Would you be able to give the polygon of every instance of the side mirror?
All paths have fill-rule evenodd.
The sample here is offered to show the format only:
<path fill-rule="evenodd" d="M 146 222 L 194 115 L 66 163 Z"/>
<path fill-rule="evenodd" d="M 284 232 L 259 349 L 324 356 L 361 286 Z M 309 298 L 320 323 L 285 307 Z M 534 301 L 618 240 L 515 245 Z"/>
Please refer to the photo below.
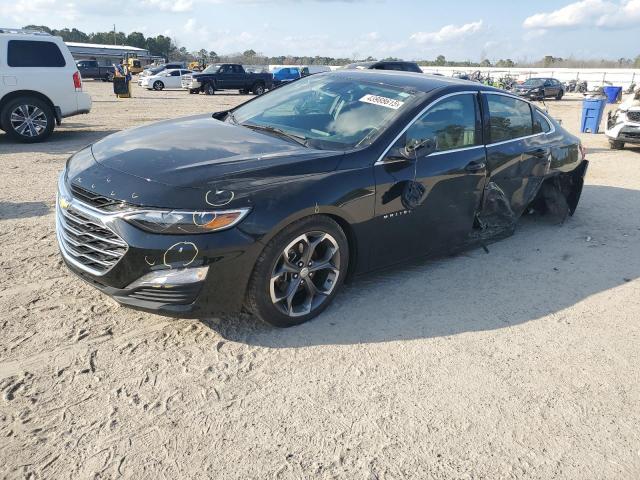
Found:
<path fill-rule="evenodd" d="M 434 152 L 437 148 L 436 141 L 430 138 L 421 140 L 415 143 L 409 144 L 404 147 L 404 150 L 407 155 L 415 159 L 418 155 L 422 157 L 427 156 Z"/>
<path fill-rule="evenodd" d="M 419 157 L 424 157 L 429 155 L 435 151 L 437 147 L 436 142 L 432 139 L 426 139 L 401 147 L 395 146 L 388 152 L 387 157 L 392 160 L 397 160 L 414 161 Z"/>

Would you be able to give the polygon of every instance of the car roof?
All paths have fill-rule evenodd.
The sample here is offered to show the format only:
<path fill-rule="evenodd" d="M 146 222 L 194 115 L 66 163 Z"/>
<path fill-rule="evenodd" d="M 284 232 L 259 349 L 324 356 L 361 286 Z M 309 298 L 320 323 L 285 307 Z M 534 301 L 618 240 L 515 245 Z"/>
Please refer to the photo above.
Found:
<path fill-rule="evenodd" d="M 350 70 L 344 69 L 331 72 L 321 73 L 317 75 L 323 75 L 340 76 L 366 82 L 378 83 L 398 88 L 411 88 L 418 91 L 427 92 L 446 87 L 451 87 L 452 90 L 461 89 L 460 87 L 472 88 L 473 90 L 494 91 L 504 93 L 504 91 L 475 82 L 455 78 L 418 73 L 390 70 L 377 70 L 373 69 L 359 70 Z"/>

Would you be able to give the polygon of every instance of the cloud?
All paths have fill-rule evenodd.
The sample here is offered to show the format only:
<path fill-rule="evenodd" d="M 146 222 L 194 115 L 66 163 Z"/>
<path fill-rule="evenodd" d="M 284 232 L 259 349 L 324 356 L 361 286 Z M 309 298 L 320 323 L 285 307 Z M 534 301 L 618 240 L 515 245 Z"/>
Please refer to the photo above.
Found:
<path fill-rule="evenodd" d="M 420 44 L 431 43 L 440 44 L 462 39 L 474 35 L 482 29 L 483 21 L 481 20 L 474 22 L 459 26 L 455 25 L 447 25 L 435 32 L 417 32 L 411 35 L 410 38 Z"/>
<path fill-rule="evenodd" d="M 179 13 L 192 11 L 193 5 L 193 0 L 142 0 L 140 3 L 145 6 L 163 11 L 167 11 Z"/>
<path fill-rule="evenodd" d="M 611 28 L 620 28 L 637 26 L 640 21 L 640 0 L 623 0 L 619 1 L 601 0 L 581 0 L 567 5 L 557 10 L 533 15 L 525 19 L 523 23 L 523 28 L 542 30 L 557 28 L 594 27 Z"/>

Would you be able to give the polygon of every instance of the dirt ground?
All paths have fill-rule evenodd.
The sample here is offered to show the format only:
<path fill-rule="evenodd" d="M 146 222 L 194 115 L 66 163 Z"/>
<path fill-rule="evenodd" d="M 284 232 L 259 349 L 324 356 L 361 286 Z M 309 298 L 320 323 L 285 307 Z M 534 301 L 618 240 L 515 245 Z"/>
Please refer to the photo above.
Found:
<path fill-rule="evenodd" d="M 478 249 L 456 257 L 410 265 L 363 278 L 348 286 L 320 319 L 286 331 L 266 327 L 247 316 L 180 321 L 123 308 L 71 274 L 61 263 L 55 238 L 53 210 L 57 176 L 70 154 L 110 133 L 142 123 L 199 112 L 221 110 L 250 97 L 231 94 L 193 96 L 181 91 L 143 91 L 136 86 L 132 100 L 115 100 L 107 83 L 85 82 L 95 101 L 90 115 L 68 118 L 47 144 L 15 145 L 0 133 L 0 476 L 4 478 L 41 478 L 388 479 L 639 479 L 640 467 L 640 148 L 611 152 L 603 135 L 582 135 L 591 165 L 578 213 L 560 227 L 531 217 L 522 220 L 515 236 L 491 246 L 489 255 Z M 547 104 L 570 131 L 578 131 L 580 101 L 578 96 Z"/>

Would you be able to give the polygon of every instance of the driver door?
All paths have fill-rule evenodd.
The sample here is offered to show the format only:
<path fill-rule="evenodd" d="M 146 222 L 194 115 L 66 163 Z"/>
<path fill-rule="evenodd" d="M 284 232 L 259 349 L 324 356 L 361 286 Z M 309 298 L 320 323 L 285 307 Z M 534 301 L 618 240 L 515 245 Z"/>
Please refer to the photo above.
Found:
<path fill-rule="evenodd" d="M 465 242 L 473 227 L 475 214 L 479 206 L 487 174 L 486 168 L 485 149 L 482 140 L 482 124 L 478 104 L 478 95 L 474 92 L 464 92 L 445 96 L 435 103 L 411 125 L 374 167 L 376 183 L 375 224 L 376 237 L 371 258 L 373 268 L 382 267 L 416 257 L 443 252 Z M 435 144 L 435 152 L 422 148 L 407 155 L 407 146 L 419 145 L 426 140 L 432 140 Z"/>

